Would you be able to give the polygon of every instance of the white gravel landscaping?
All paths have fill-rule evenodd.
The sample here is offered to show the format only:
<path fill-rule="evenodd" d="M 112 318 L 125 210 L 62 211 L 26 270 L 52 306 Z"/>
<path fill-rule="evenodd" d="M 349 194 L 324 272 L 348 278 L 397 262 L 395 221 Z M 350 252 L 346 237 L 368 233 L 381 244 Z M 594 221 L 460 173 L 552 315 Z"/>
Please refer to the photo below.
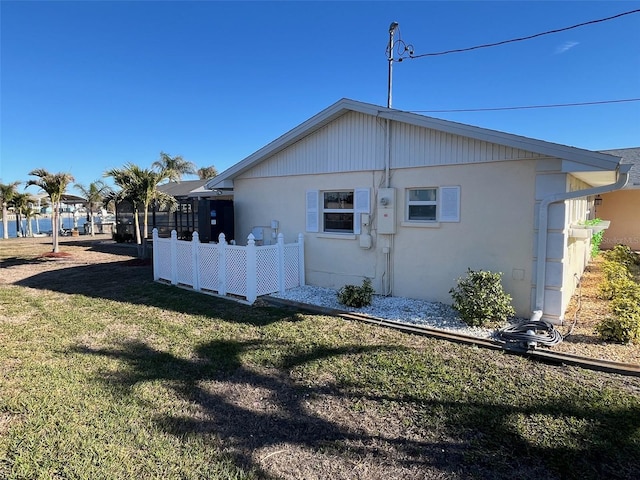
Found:
<path fill-rule="evenodd" d="M 359 308 L 350 307 L 340 304 L 337 300 L 337 291 L 332 289 L 310 286 L 304 286 L 291 289 L 282 294 L 278 293 L 271 294 L 270 296 L 300 303 L 362 314 L 378 318 L 411 324 L 427 326 L 432 328 L 451 331 L 461 334 L 483 338 L 489 338 L 494 336 L 495 330 L 481 327 L 470 327 L 461 320 L 458 314 L 451 306 L 441 303 L 412 299 L 401 297 L 374 295 L 371 306 Z"/>

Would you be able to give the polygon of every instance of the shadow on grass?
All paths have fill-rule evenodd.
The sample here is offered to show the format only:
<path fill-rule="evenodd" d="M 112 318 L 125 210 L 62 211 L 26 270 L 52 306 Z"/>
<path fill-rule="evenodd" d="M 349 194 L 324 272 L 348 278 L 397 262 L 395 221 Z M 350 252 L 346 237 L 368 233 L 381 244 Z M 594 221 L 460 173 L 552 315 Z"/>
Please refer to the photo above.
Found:
<path fill-rule="evenodd" d="M 133 264 L 128 261 L 67 267 L 39 273 L 18 281 L 15 285 L 70 294 L 110 300 L 138 305 L 151 306 L 174 312 L 204 316 L 234 322 L 255 325 L 264 325 L 293 316 L 291 311 L 272 307 L 252 307 L 232 300 L 196 292 L 192 290 L 168 285 L 153 281 L 153 271 L 151 266 Z"/>
<path fill-rule="evenodd" d="M 7 268 L 16 266 L 27 265 L 36 265 L 42 263 L 43 259 L 36 257 L 37 258 L 15 257 L 8 257 L 0 260 L 0 268 Z"/>
<path fill-rule="evenodd" d="M 484 402 L 473 397 L 459 398 L 447 394 L 421 397 L 400 391 L 396 394 L 372 394 L 364 379 L 360 385 L 333 385 L 301 386 L 287 373 L 298 366 L 351 354 L 365 356 L 393 350 L 397 347 L 352 345 L 340 347 L 317 347 L 287 356 L 278 369 L 256 369 L 247 367 L 242 357 L 258 350 L 268 350 L 280 347 L 272 342 L 260 340 L 242 341 L 206 342 L 195 349 L 195 358 L 185 359 L 154 349 L 142 342 L 126 343 L 115 349 L 76 348 L 74 352 L 118 359 L 128 366 L 120 373 L 99 379 L 114 389 L 116 395 L 136 395 L 133 387 L 139 383 L 160 381 L 191 405 L 197 405 L 198 414 L 159 414 L 154 418 L 159 428 L 175 436 L 202 435 L 215 436 L 224 447 L 233 451 L 238 465 L 267 474 L 256 457 L 256 451 L 281 448 L 283 444 L 300 447 L 314 454 L 325 452 L 351 463 L 373 458 L 392 472 L 416 472 L 416 478 L 430 478 L 431 472 L 443 478 L 453 475 L 462 478 L 568 478 L 592 479 L 599 478 L 640 478 L 639 447 L 640 411 L 636 404 L 623 408 L 606 408 L 606 397 L 594 394 L 594 406 L 570 396 L 551 402 L 541 400 L 510 405 L 490 397 Z M 372 414 L 377 416 L 392 404 L 411 416 L 418 428 L 405 435 L 394 430 L 361 428 L 359 414 L 352 411 L 348 419 L 339 411 L 362 399 L 377 405 Z M 529 430 L 540 431 L 545 421 L 551 425 L 566 422 L 566 440 L 550 438 L 531 443 Z M 314 399 L 321 399 L 322 415 L 309 406 Z"/>
<path fill-rule="evenodd" d="M 354 345 L 334 348 L 319 347 L 299 355 L 290 355 L 285 359 L 283 369 L 258 371 L 246 367 L 242 360 L 243 354 L 260 349 L 272 348 L 273 344 L 261 341 L 214 341 L 202 345 L 195 350 L 196 359 L 187 360 L 154 349 L 143 343 L 127 343 L 118 349 L 75 348 L 74 353 L 99 355 L 124 361 L 130 368 L 118 375 L 111 374 L 101 380 L 113 387 L 116 395 L 135 395 L 133 387 L 140 382 L 163 381 L 189 404 L 198 406 L 198 416 L 158 414 L 154 420 L 162 430 L 179 437 L 187 435 L 212 435 L 220 441 L 221 446 L 232 451 L 237 465 L 260 473 L 262 478 L 268 478 L 255 456 L 256 451 L 286 444 L 310 449 L 314 453 L 321 450 L 356 458 L 390 455 L 386 461 L 423 467 L 437 464 L 438 468 L 447 468 L 446 462 L 435 453 L 442 451 L 443 445 L 405 438 L 387 438 L 383 435 L 367 435 L 339 422 L 314 414 L 306 403 L 313 397 L 319 395 L 339 395 L 335 388 L 297 386 L 284 372 L 305 363 L 348 354 L 362 354 L 393 349 L 385 346 L 364 346 Z M 391 444 L 393 452 L 380 450 L 380 444 Z"/>

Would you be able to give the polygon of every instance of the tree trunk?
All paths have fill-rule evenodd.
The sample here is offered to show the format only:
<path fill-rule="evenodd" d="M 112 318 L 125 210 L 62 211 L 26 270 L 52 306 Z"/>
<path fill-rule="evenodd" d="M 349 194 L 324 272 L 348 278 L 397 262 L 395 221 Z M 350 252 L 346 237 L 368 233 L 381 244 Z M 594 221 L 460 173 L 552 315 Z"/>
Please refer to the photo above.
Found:
<path fill-rule="evenodd" d="M 90 218 L 90 224 L 91 236 L 94 237 L 95 235 L 94 219 L 93 210 L 91 206 L 89 210 Z"/>
<path fill-rule="evenodd" d="M 59 223 L 58 214 L 59 204 L 55 203 L 53 208 L 52 217 L 52 238 L 53 248 L 52 253 L 59 253 L 58 239 L 59 233 Z"/>
<path fill-rule="evenodd" d="M 134 226 L 136 234 L 136 243 L 138 247 L 138 258 L 142 258 L 143 253 L 142 249 L 143 249 L 141 238 L 140 228 L 139 213 L 137 208 L 134 208 Z"/>
<path fill-rule="evenodd" d="M 8 213 L 7 204 L 3 201 L 2 208 L 2 212 L 3 232 L 3 236 L 4 240 L 9 238 L 8 233 Z"/>
<path fill-rule="evenodd" d="M 144 239 L 148 238 L 148 205 L 145 205 L 145 207 L 143 215 L 143 222 L 144 230 L 143 237 Z"/>

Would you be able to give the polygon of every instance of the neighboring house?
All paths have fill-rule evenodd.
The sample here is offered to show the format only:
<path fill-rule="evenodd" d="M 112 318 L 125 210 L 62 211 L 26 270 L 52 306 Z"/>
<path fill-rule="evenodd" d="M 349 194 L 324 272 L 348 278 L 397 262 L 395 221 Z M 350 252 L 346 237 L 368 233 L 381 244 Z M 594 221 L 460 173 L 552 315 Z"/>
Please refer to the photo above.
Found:
<path fill-rule="evenodd" d="M 236 237 L 241 244 L 256 226 L 269 226 L 293 240 L 300 231 L 305 233 L 305 283 L 335 289 L 347 284 L 358 284 L 370 277 L 377 293 L 451 303 L 449 291 L 469 269 L 502 272 L 505 291 L 511 295 L 518 315 L 527 317 L 542 310 L 545 318 L 559 324 L 589 257 L 589 238 L 573 238 L 571 226 L 588 218 L 595 194 L 621 187 L 627 167 L 618 169 L 618 157 L 344 99 L 322 111 L 206 183 L 206 188 L 233 188 Z"/>
<path fill-rule="evenodd" d="M 153 228 L 157 228 L 161 237 L 169 237 L 175 229 L 180 239 L 190 239 L 194 231 L 198 231 L 202 242 L 215 241 L 220 233 L 224 233 L 229 240 L 234 237 L 232 191 L 218 189 L 214 190 L 203 188 L 207 180 L 198 180 L 185 180 L 178 182 L 170 182 L 160 185 L 157 189 L 176 198 L 177 204 L 176 209 L 160 208 L 154 204 L 150 205 L 149 218 L 149 235 Z M 120 201 L 116 207 L 117 229 L 119 234 L 129 239 L 134 238 L 133 215 L 133 209 L 129 201 Z M 142 213 L 139 220 L 142 222 Z"/>
<path fill-rule="evenodd" d="M 611 221 L 609 229 L 605 231 L 602 242 L 602 248 L 608 249 L 620 244 L 628 245 L 632 250 L 640 251 L 640 147 L 605 151 L 601 152 L 623 158 L 621 163 L 632 165 L 627 185 L 621 190 L 604 194 L 597 200 L 595 208 L 595 217 Z"/>

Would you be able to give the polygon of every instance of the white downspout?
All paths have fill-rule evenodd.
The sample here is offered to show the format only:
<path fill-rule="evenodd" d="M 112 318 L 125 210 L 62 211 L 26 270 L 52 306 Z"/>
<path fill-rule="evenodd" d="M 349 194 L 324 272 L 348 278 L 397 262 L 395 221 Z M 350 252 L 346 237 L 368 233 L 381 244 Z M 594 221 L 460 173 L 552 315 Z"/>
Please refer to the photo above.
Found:
<path fill-rule="evenodd" d="M 548 215 L 548 209 L 551 204 L 577 198 L 600 194 L 618 190 L 624 187 L 628 180 L 628 173 L 632 165 L 628 164 L 624 164 L 618 166 L 618 178 L 615 183 L 598 187 L 570 192 L 566 192 L 550 195 L 542 200 L 539 209 L 538 235 L 537 252 L 537 264 L 535 306 L 531 320 L 537 320 L 541 318 L 544 312 L 544 302 L 546 267 L 547 241 Z"/>

